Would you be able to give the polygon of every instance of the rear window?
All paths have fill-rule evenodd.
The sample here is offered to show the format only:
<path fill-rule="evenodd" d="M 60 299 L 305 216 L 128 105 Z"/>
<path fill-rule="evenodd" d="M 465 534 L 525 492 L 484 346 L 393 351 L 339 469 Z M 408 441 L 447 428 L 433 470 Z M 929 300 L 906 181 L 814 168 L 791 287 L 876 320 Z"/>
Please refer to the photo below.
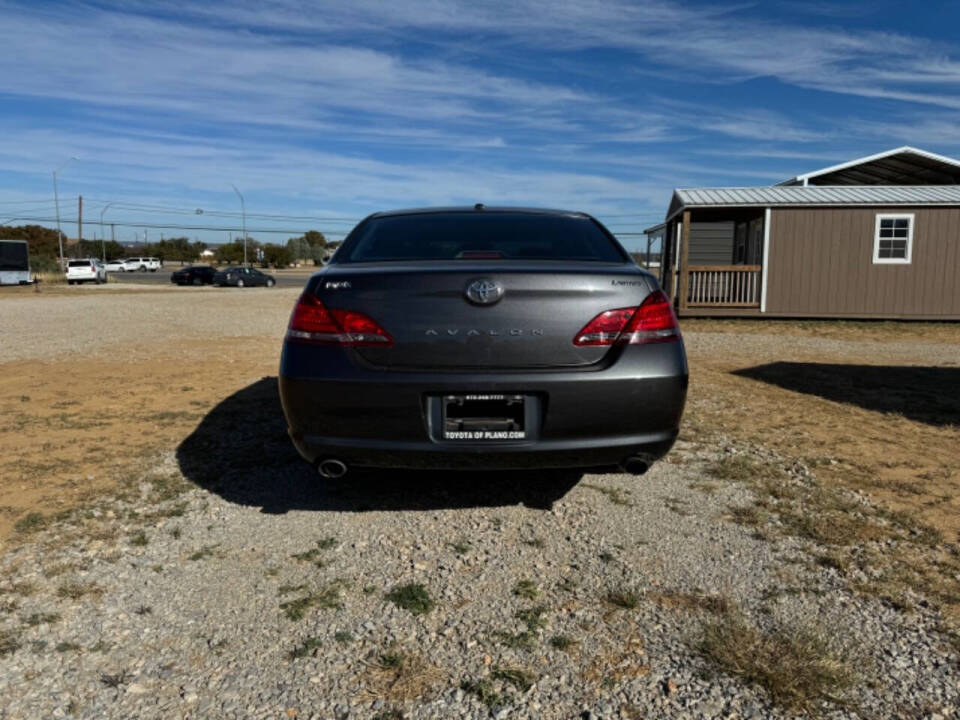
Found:
<path fill-rule="evenodd" d="M 344 248 L 345 253 L 338 253 L 337 262 L 348 262 L 475 259 L 518 259 L 609 262 L 623 263 L 626 259 L 613 241 L 591 219 L 575 216 L 522 213 L 478 212 L 472 213 L 439 213 L 400 215 L 372 218 L 358 227 Z"/>
<path fill-rule="evenodd" d="M 75 261 L 69 261 L 69 267 L 89 267 L 92 265 L 91 261 L 79 261 L 73 260 Z"/>

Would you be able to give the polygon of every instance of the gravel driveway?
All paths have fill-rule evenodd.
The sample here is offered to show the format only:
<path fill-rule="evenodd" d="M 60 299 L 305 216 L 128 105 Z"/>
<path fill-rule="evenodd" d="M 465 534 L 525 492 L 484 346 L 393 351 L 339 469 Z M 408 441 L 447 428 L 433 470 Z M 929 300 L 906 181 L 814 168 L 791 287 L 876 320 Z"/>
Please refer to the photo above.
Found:
<path fill-rule="evenodd" d="M 202 487 L 182 483 L 195 469 L 183 452 L 162 457 L 122 499 L 107 501 L 38 534 L 3 559 L 6 653 L 0 660 L 2 717 L 152 717 L 479 718 L 786 717 L 762 690 L 716 671 L 697 648 L 705 627 L 739 614 L 760 629 L 826 633 L 840 651 L 854 654 L 858 674 L 843 709 L 832 706 L 831 717 L 951 717 L 958 702 L 956 655 L 936 633 L 937 616 L 921 606 L 907 614 L 850 592 L 831 569 L 813 564 L 800 542 L 758 537 L 728 517 L 750 497 L 740 483 L 702 482 L 712 457 L 687 444 L 645 476 L 539 477 L 381 474 L 352 476 L 350 481 L 326 487 L 272 435 L 255 462 L 194 478 Z M 421 585 L 425 596 L 413 590 L 390 595 L 398 586 Z M 805 482 L 794 466 L 790 482 Z"/>
<path fill-rule="evenodd" d="M 958 640 L 931 601 L 910 591 L 892 597 L 866 591 L 882 572 L 871 564 L 907 541 L 894 534 L 866 535 L 839 550 L 782 530 L 790 515 L 776 508 L 790 504 L 793 523 L 816 522 L 818 509 L 797 518 L 797 502 L 816 488 L 815 471 L 799 460 L 692 426 L 672 454 L 643 477 L 509 474 L 353 473 L 337 484 L 322 482 L 296 455 L 285 435 L 273 376 L 267 376 L 220 400 L 178 446 L 144 459 L 114 495 L 59 514 L 25 518 L 0 564 L 0 718 L 73 717 L 96 718 L 758 718 L 824 715 L 833 718 L 953 718 L 960 707 Z M 9 297 L 2 301 L 0 362 L 116 356 L 137 366 L 175 339 L 254 338 L 256 343 L 228 345 L 236 353 L 278 340 L 296 292 L 188 289 L 127 295 L 79 293 L 53 297 Z M 687 333 L 691 355 L 713 353 L 784 357 L 859 356 L 880 345 L 831 339 Z M 836 518 L 895 525 L 897 517 L 877 511 L 861 495 L 829 496 Z M 912 358 L 948 365 L 956 346 L 912 343 Z M 233 358 L 217 354 L 208 367 L 213 373 Z M 195 358 L 174 345 L 170 357 Z"/>

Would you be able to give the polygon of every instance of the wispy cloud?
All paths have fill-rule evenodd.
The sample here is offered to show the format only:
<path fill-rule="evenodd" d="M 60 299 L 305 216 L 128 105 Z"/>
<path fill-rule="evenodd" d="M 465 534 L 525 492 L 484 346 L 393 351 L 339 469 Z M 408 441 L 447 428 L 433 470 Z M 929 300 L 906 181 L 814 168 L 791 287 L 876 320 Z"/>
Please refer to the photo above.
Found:
<path fill-rule="evenodd" d="M 314 2 L 299 0 L 216 2 L 189 5 L 162 0 L 32 3 L 0 2 L 5 38 L 0 47 L 0 90 L 6 102 L 0 125 L 0 196 L 24 199 L 47 197 L 50 170 L 71 154 L 85 157 L 64 176 L 64 190 L 106 197 L 183 199 L 184 204 L 234 203 L 228 182 L 242 184 L 252 203 L 306 213 L 322 208 L 354 215 L 391 205 L 487 201 L 578 207 L 600 213 L 661 214 L 673 185 L 771 182 L 826 162 L 845 160 L 867 143 L 913 144 L 960 145 L 948 112 L 960 106 L 960 62 L 951 43 L 866 27 L 862 16 L 856 30 L 837 24 L 850 19 L 812 6 L 774 18 L 764 5 L 610 0 L 519 0 L 478 3 L 461 0 Z"/>

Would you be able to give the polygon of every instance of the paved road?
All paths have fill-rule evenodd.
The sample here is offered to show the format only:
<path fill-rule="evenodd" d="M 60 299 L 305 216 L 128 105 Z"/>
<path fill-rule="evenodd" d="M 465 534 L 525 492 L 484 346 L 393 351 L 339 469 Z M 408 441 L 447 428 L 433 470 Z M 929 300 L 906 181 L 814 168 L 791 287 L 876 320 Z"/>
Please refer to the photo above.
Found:
<path fill-rule="evenodd" d="M 155 272 L 136 272 L 110 273 L 115 281 L 126 283 L 149 284 L 170 284 L 170 276 L 173 271 L 179 269 L 179 266 L 172 266 Z M 310 272 L 298 271 L 269 273 L 276 279 L 278 287 L 303 287 L 310 276 Z"/>

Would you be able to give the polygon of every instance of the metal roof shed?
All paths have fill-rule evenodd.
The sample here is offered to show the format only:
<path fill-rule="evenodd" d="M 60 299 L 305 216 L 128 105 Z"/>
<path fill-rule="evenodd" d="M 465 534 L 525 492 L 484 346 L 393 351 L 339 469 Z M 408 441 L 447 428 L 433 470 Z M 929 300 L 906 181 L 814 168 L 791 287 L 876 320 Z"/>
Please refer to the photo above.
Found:
<path fill-rule="evenodd" d="M 665 255 L 660 280 L 677 303 L 680 315 L 749 315 L 762 316 L 960 320 L 960 186 L 794 186 L 676 189 L 666 219 Z"/>

